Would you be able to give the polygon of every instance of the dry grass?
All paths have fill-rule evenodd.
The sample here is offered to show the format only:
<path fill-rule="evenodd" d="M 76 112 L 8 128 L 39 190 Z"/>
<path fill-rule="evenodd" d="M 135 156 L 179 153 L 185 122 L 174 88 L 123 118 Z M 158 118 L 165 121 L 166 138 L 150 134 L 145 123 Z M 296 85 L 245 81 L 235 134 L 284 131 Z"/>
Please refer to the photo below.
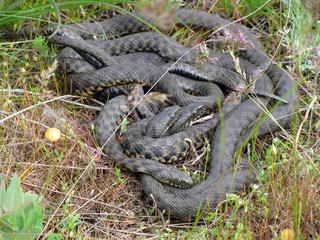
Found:
<path fill-rule="evenodd" d="M 95 239 L 138 239 L 143 238 L 182 239 L 186 238 L 195 239 L 273 239 L 285 228 L 291 228 L 299 239 L 319 239 L 320 220 L 319 167 L 320 154 L 319 125 L 319 68 L 320 62 L 315 58 L 309 60 L 315 67 L 314 72 L 309 69 L 301 71 L 295 56 L 283 64 L 299 84 L 300 98 L 300 106 L 291 130 L 258 140 L 248 154 L 259 166 L 260 176 L 255 189 L 239 194 L 240 198 L 220 205 L 212 214 L 210 219 L 200 221 L 196 227 L 193 223 L 183 223 L 168 221 L 155 206 L 153 202 L 144 196 L 138 175 L 116 170 L 113 164 L 98 147 L 91 127 L 102 105 L 95 101 L 74 96 L 64 96 L 63 80 L 49 74 L 53 71 L 50 56 L 44 57 L 27 41 L 22 40 L 16 43 L 1 42 L 0 48 L 2 59 L 0 66 L 0 102 L 2 107 L 0 111 L 0 170 L 9 180 L 14 172 L 19 175 L 24 191 L 32 191 L 43 196 L 46 210 L 43 235 L 51 232 L 60 233 L 64 238 Z M 49 142 L 43 137 L 49 127 L 56 127 L 62 130 L 63 136 L 55 145 Z M 275 61 L 282 61 L 294 53 L 294 45 L 282 47 L 275 55 Z M 276 15 L 280 25 L 258 26 L 259 35 L 265 36 L 269 30 L 279 28 L 285 21 L 280 15 Z M 267 52 L 274 53 L 278 45 L 279 37 L 274 35 L 266 44 Z M 79 224 L 73 229 L 68 225 L 75 214 L 80 214 Z M 63 16 L 68 20 L 71 12 L 65 11 Z M 282 6 L 276 5 L 275 11 L 282 12 Z M 250 22 L 260 22 L 259 15 Z M 272 18 L 270 14 L 261 18 Z M 218 8 L 226 8 L 222 3 Z M 274 142 L 276 136 L 279 140 Z"/>

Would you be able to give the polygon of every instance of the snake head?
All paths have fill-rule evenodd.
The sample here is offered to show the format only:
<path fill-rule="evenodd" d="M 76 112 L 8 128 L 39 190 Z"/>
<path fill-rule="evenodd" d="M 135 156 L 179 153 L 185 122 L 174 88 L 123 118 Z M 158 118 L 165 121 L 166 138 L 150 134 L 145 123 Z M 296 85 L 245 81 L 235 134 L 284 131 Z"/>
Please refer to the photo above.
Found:
<path fill-rule="evenodd" d="M 157 180 L 161 182 L 175 187 L 182 188 L 190 188 L 194 185 L 192 180 L 187 173 L 180 171 L 172 166 L 173 165 L 163 165 L 163 167 L 161 171 L 157 171 L 156 174 L 152 174 L 152 176 L 156 178 Z"/>
<path fill-rule="evenodd" d="M 183 180 L 181 175 L 180 178 L 175 180 L 174 184 L 172 185 L 179 188 L 187 189 L 192 187 L 193 186 L 193 182 L 190 177 L 186 174 L 185 175 L 184 177 L 183 175 Z M 182 173 L 184 173 L 183 171 Z"/>

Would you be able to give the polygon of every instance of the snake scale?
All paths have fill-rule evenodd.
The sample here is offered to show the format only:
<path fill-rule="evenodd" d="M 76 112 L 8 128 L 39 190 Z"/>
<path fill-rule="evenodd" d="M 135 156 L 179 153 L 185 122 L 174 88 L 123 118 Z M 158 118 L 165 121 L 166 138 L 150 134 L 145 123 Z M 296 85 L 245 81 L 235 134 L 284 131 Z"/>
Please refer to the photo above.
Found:
<path fill-rule="evenodd" d="M 164 209 L 172 217 L 180 219 L 187 219 L 194 218 L 200 209 L 200 214 L 215 207 L 222 200 L 226 198 L 226 193 L 232 193 L 239 190 L 255 177 L 254 172 L 248 167 L 241 168 L 234 170 L 235 154 L 252 136 L 261 136 L 288 126 L 297 107 L 297 93 L 294 82 L 286 72 L 266 56 L 264 49 L 259 41 L 251 33 L 247 28 L 230 22 L 215 15 L 201 11 L 182 9 L 175 12 L 174 24 L 178 26 L 192 25 L 192 27 L 200 27 L 205 30 L 213 30 L 220 27 L 223 35 L 241 34 L 252 44 L 243 53 L 243 59 L 239 57 L 239 65 L 247 79 L 254 80 L 254 92 L 274 94 L 285 101 L 275 101 L 261 95 L 257 96 L 253 94 L 241 101 L 239 105 L 224 114 L 224 106 L 219 112 L 218 116 L 207 123 L 206 129 L 211 130 L 209 136 L 212 140 L 210 155 L 210 174 L 203 182 L 188 189 L 182 189 L 181 186 L 187 188 L 191 181 L 184 174 L 171 167 L 149 159 L 141 158 L 129 158 L 124 152 L 113 133 L 122 119 L 131 109 L 124 95 L 110 100 L 101 111 L 95 125 L 96 136 L 99 143 L 109 155 L 121 167 L 141 173 L 141 179 L 145 192 L 155 200 L 159 208 Z M 120 38 L 114 40 L 104 41 L 83 40 L 76 38 L 67 38 L 63 36 L 53 36 L 50 42 L 73 48 L 84 59 L 78 61 L 88 66 L 83 70 L 69 74 L 67 78 L 70 86 L 74 92 L 85 95 L 95 95 L 107 88 L 113 87 L 129 83 L 141 83 L 151 86 L 162 78 L 156 86 L 158 90 L 171 94 L 174 101 L 183 106 L 193 101 L 193 98 L 189 98 L 178 85 L 174 72 L 163 75 L 166 63 L 170 63 L 178 60 L 184 64 L 194 66 L 197 54 L 196 50 L 185 48 L 171 39 L 152 33 L 133 33 L 147 31 L 149 27 L 133 16 L 127 14 L 98 23 L 69 25 L 74 33 L 84 39 L 92 39 L 96 36 L 100 37 L 113 35 Z M 233 90 L 247 84 L 239 74 L 233 57 L 228 54 L 218 51 L 210 50 L 209 55 L 215 62 L 205 65 L 205 80 Z M 195 131 L 190 129 L 176 134 L 181 134 L 190 137 Z M 196 77 L 202 73 L 187 71 L 186 75 Z M 134 13 L 146 21 L 153 22 L 148 18 L 144 17 L 142 13 Z M 69 61 L 65 61 L 63 65 L 67 68 L 78 68 L 70 65 Z M 141 52 L 141 55 L 121 55 L 132 52 Z M 177 64 L 175 72 L 180 72 L 181 68 Z M 165 184 L 167 177 L 171 181 L 170 185 Z M 145 62 L 144 58 L 152 58 Z M 217 98 L 222 98 L 219 92 Z M 152 52 L 144 55 L 145 51 Z M 212 136 L 213 128 L 217 125 Z M 62 61 L 68 57 L 61 57 Z"/>

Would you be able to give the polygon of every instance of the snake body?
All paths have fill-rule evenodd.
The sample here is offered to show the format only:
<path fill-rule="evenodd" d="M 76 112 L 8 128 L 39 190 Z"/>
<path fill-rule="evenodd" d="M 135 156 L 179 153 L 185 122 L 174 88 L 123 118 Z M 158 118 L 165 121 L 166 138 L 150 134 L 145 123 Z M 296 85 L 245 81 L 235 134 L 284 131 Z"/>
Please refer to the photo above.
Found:
<path fill-rule="evenodd" d="M 200 27 L 206 30 L 211 30 L 226 25 L 221 31 L 225 34 L 241 32 L 251 44 L 244 52 L 245 60 L 239 59 L 239 65 L 248 79 L 254 79 L 254 91 L 275 94 L 286 101 L 275 103 L 262 95 L 247 98 L 236 107 L 226 113 L 224 108 L 220 109 L 219 118 L 206 124 L 204 135 L 208 134 L 219 119 L 220 123 L 214 131 L 210 156 L 210 173 L 206 180 L 188 190 L 167 185 L 167 179 L 173 179 L 173 185 L 180 187 L 189 187 L 190 181 L 180 172 L 166 165 L 144 158 L 130 158 L 124 154 L 113 133 L 124 115 L 128 113 L 130 109 L 123 95 L 109 101 L 101 111 L 95 125 L 96 136 L 99 143 L 109 155 L 122 167 L 134 171 L 140 172 L 143 186 L 146 193 L 153 196 L 159 208 L 166 210 L 172 217 L 182 219 L 194 218 L 198 212 L 203 213 L 207 209 L 213 208 L 230 193 L 238 191 L 256 175 L 248 168 L 241 168 L 237 171 L 233 168 L 235 161 L 235 153 L 253 136 L 260 136 L 288 125 L 297 106 L 297 94 L 292 78 L 282 69 L 267 57 L 261 44 L 251 33 L 248 29 L 211 14 L 194 10 L 178 10 L 175 14 L 179 20 L 174 21 L 176 25 L 186 25 L 190 24 L 194 27 Z M 138 83 L 152 85 L 163 75 L 165 62 L 175 61 L 181 58 L 184 64 L 195 64 L 196 51 L 191 50 L 190 54 L 184 55 L 188 50 L 169 38 L 169 45 L 166 38 L 150 33 L 137 35 L 131 35 L 111 41 L 107 41 L 110 45 L 100 42 L 93 48 L 94 41 L 85 42 L 80 39 L 68 40 L 55 38 L 51 41 L 74 48 L 86 61 L 88 53 L 90 66 L 86 70 L 68 75 L 68 80 L 74 91 L 84 95 L 95 95 L 107 88 L 130 83 Z M 123 15 L 97 24 L 70 25 L 73 31 L 84 39 L 91 39 L 95 36 L 122 36 L 148 29 L 148 26 L 130 15 Z M 211 50 L 209 54 L 211 59 L 215 59 L 214 63 L 207 64 L 205 68 L 206 81 L 214 82 L 234 90 L 245 83 L 238 72 L 234 59 L 228 54 Z M 195 100 L 184 94 L 173 74 L 166 74 L 157 86 L 158 90 L 171 94 L 180 105 L 187 105 Z M 120 55 L 134 51 L 151 51 L 160 55 L 162 63 L 160 66 L 135 58 L 132 62 L 127 55 Z M 198 137 L 194 129 L 178 134 Z M 103 53 L 99 53 L 98 49 L 105 49 Z M 221 79 L 215 81 L 215 75 Z M 138 17 L 144 18 L 139 12 Z M 227 84 L 223 78 L 228 78 Z M 187 75 L 191 72 L 185 71 Z M 164 159 L 168 157 L 163 155 Z"/>
<path fill-rule="evenodd" d="M 246 59 L 259 68 L 263 69 L 270 78 L 274 93 L 287 101 L 287 103 L 278 103 L 272 110 L 270 116 L 266 116 L 261 109 L 266 101 L 262 98 L 256 99 L 248 99 L 224 116 L 223 125 L 219 125 L 214 134 L 212 147 L 210 157 L 211 161 L 210 166 L 210 174 L 206 180 L 192 188 L 184 190 L 162 185 L 149 176 L 143 175 L 142 180 L 145 191 L 153 196 L 160 208 L 164 209 L 173 216 L 182 219 L 194 218 L 197 214 L 199 209 L 201 214 L 207 209 L 212 209 L 222 200 L 226 198 L 226 193 L 235 192 L 239 190 L 248 183 L 253 174 L 250 175 L 249 169 L 241 169 L 236 172 L 232 169 L 234 155 L 252 134 L 259 136 L 278 130 L 280 126 L 285 127 L 290 123 L 293 113 L 297 106 L 297 92 L 292 79 L 286 72 L 273 62 L 264 54 L 264 50 L 255 38 L 249 37 L 253 35 L 247 35 L 257 49 L 249 49 L 245 51 Z M 200 20 L 200 26 L 203 19 L 209 24 L 215 21 L 215 16 L 204 13 Z M 237 25 L 233 25 L 233 30 L 245 32 L 243 28 Z M 265 79 L 258 88 L 263 88 L 263 85 L 268 84 Z M 225 21 L 218 21 L 218 24 L 224 25 Z"/>

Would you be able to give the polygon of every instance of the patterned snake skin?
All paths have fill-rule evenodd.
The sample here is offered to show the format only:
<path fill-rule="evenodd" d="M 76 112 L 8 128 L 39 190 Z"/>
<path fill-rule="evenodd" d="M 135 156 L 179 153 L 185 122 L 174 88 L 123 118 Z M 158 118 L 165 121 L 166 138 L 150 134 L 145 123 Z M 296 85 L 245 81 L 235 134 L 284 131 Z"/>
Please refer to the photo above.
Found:
<path fill-rule="evenodd" d="M 253 136 L 261 136 L 288 126 L 297 107 L 297 92 L 292 78 L 282 69 L 267 57 L 261 44 L 246 28 L 205 12 L 193 10 L 177 10 L 174 23 L 179 26 L 192 24 L 192 27 L 200 27 L 207 31 L 223 26 L 222 35 L 242 33 L 253 46 L 242 52 L 245 60 L 239 58 L 239 63 L 244 75 L 254 83 L 254 92 L 275 94 L 286 102 L 270 100 L 261 93 L 258 97 L 253 94 L 231 110 L 226 113 L 224 107 L 219 111 L 218 116 L 208 123 L 203 134 L 207 134 L 218 123 L 212 138 L 210 158 L 210 173 L 206 180 L 188 189 L 181 189 L 190 187 L 190 179 L 181 172 L 169 166 L 144 158 L 129 158 L 124 152 L 113 133 L 125 115 L 129 112 L 130 108 L 124 96 L 117 97 L 109 101 L 102 110 L 95 125 L 95 131 L 99 144 L 104 147 L 104 151 L 121 167 L 134 171 L 141 172 L 142 182 L 145 192 L 153 197 L 159 208 L 164 209 L 172 217 L 182 219 L 194 218 L 200 209 L 200 215 L 215 207 L 222 200 L 226 198 L 226 193 L 234 193 L 242 188 L 256 175 L 247 167 L 234 168 L 236 152 Z M 125 35 L 148 30 L 147 25 L 130 15 L 124 15 L 96 24 L 69 25 L 75 34 L 84 39 L 93 39 L 93 36 L 123 36 L 111 41 L 86 41 L 75 38 L 71 40 L 62 36 L 55 36 L 49 41 L 73 48 L 84 60 L 90 63 L 87 68 L 76 73 L 68 74 L 67 79 L 74 92 L 86 95 L 95 95 L 107 88 L 129 83 L 137 83 L 152 86 L 162 77 L 156 88 L 161 91 L 172 95 L 174 101 L 181 105 L 186 105 L 194 100 L 183 94 L 183 90 L 179 86 L 172 73 L 162 76 L 165 69 L 165 62 L 172 62 L 181 58 L 181 63 L 195 65 L 198 51 L 185 48 L 171 39 L 152 33 Z M 248 84 L 238 72 L 234 58 L 228 54 L 216 51 L 210 50 L 209 57 L 215 61 L 204 66 L 205 81 L 213 82 L 224 88 L 234 90 Z M 131 52 L 145 52 L 150 51 L 160 55 L 157 60 L 143 61 L 144 56 L 130 58 L 130 55 L 120 55 Z M 191 137 L 195 130 L 190 128 L 179 134 Z M 66 59 L 64 65 L 68 70 L 70 63 Z M 138 16 L 152 22 L 153 21 L 137 13 Z M 179 65 L 176 71 L 180 72 Z"/>

